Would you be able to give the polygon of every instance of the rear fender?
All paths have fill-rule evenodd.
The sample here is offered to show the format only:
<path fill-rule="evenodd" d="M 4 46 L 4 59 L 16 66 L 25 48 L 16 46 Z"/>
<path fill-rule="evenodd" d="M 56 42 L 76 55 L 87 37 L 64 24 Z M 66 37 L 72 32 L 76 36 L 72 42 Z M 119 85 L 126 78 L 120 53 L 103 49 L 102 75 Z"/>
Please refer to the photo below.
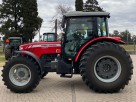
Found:
<path fill-rule="evenodd" d="M 43 73 L 43 68 L 41 64 L 40 60 L 36 55 L 31 52 L 27 51 L 17 51 L 14 53 L 19 54 L 26 55 L 32 57 L 38 64 L 39 65 L 41 74 Z"/>
<path fill-rule="evenodd" d="M 80 58 L 84 51 L 90 46 L 98 42 L 103 42 L 104 41 L 116 43 L 121 44 L 125 44 L 125 42 L 120 39 L 122 38 L 118 37 L 101 37 L 94 39 L 88 42 L 84 45 L 82 46 L 78 52 L 75 57 L 74 62 L 77 62 Z"/>

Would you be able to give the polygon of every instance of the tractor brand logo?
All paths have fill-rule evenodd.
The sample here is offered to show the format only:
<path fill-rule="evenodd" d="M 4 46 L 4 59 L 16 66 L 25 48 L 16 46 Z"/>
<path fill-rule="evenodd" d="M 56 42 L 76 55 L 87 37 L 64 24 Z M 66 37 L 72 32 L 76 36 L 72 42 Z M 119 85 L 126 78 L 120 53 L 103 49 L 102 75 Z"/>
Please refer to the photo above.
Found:
<path fill-rule="evenodd" d="M 32 48 L 41 47 L 41 45 L 33 45 Z"/>
<path fill-rule="evenodd" d="M 61 47 L 61 44 L 44 44 L 40 45 L 33 45 L 32 48 L 41 47 Z"/>
<path fill-rule="evenodd" d="M 62 46 L 59 44 L 43 44 L 45 45 L 40 45 L 43 46 L 51 47 L 58 46 Z"/>
<path fill-rule="evenodd" d="M 56 53 L 60 53 L 61 52 L 60 49 L 56 49 Z"/>

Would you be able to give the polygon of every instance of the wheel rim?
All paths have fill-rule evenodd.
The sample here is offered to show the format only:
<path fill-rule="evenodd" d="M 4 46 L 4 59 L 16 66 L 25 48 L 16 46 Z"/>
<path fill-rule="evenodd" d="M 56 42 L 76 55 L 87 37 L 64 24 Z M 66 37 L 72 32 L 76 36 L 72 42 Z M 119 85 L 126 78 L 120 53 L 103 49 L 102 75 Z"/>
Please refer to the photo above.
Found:
<path fill-rule="evenodd" d="M 94 68 L 94 71 L 95 75 L 100 81 L 108 83 L 112 82 L 118 79 L 121 73 L 121 64 L 120 63 L 115 57 L 111 56 L 104 56 L 100 58 L 96 61 Z"/>
<path fill-rule="evenodd" d="M 22 64 L 17 64 L 15 65 L 10 69 L 9 74 L 9 78 L 14 85 L 19 86 L 23 86 L 29 83 L 29 82 L 31 78 L 31 71 L 30 70 L 26 65 Z"/>

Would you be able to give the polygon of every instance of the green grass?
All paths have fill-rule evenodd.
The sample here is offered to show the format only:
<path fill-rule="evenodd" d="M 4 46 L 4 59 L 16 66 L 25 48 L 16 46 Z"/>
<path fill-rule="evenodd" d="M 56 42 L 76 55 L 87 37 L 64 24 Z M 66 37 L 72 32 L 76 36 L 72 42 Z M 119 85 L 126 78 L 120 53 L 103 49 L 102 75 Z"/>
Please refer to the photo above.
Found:
<path fill-rule="evenodd" d="M 121 47 L 122 47 L 127 51 L 132 51 L 136 50 L 136 48 L 135 50 L 136 46 L 132 45 L 121 45 Z"/>
<path fill-rule="evenodd" d="M 3 47 L 0 47 L 0 53 L 3 53 Z"/>
<path fill-rule="evenodd" d="M 3 49 L 4 48 L 0 47 L 0 67 L 2 67 L 4 65 L 6 60 L 5 59 L 4 52 L 3 54 Z"/>

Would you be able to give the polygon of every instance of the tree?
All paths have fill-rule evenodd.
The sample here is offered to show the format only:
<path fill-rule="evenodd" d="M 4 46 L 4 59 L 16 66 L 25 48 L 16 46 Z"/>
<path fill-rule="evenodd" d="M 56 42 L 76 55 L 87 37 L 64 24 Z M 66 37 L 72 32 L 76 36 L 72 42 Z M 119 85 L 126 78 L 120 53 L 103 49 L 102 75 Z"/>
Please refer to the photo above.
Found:
<path fill-rule="evenodd" d="M 56 18 L 57 20 L 57 25 L 59 29 L 61 29 L 62 19 L 64 14 L 71 11 L 72 9 L 72 7 L 67 5 L 62 4 L 58 4 L 56 7 L 56 13 L 52 19 L 51 23 L 52 22 L 54 25 L 55 23 Z M 55 26 L 52 28 L 55 29 Z"/>
<path fill-rule="evenodd" d="M 76 12 L 77 11 L 83 11 L 83 0 L 76 0 L 75 3 Z"/>
<path fill-rule="evenodd" d="M 42 25 L 43 21 L 43 19 L 39 17 L 37 18 L 38 22 L 38 27 L 39 37 L 39 42 L 40 40 L 40 36 L 41 38 L 40 33 L 40 29 Z"/>
<path fill-rule="evenodd" d="M 5 36 L 11 36 L 11 34 L 15 36 L 15 35 L 19 34 L 20 30 L 20 26 L 22 21 L 21 18 L 22 18 L 20 14 L 21 14 L 20 7 L 21 9 L 21 5 L 19 1 L 20 0 L 3 0 L 2 3 L 2 5 L 0 5 L 0 13 L 1 11 L 0 16 L 0 20 L 2 25 L 1 27 L 1 31 L 4 35 L 5 33 Z"/>
<path fill-rule="evenodd" d="M 40 17 L 38 17 L 37 6 L 37 0 L 3 0 L 2 5 L 0 5 L 0 12 L 1 10 L 0 17 L 0 21 L 2 21 L 2 27 L 1 25 L 0 29 L 3 34 L 5 34 L 6 37 L 11 36 L 18 36 L 23 35 L 25 37 L 26 41 L 26 42 L 31 41 L 34 36 L 36 31 L 38 31 L 40 26 L 42 22 L 41 21 Z"/>
<path fill-rule="evenodd" d="M 93 11 L 97 12 L 99 11 L 102 12 L 103 10 L 104 9 L 100 7 L 99 4 L 97 0 L 87 0 L 85 4 L 84 5 L 84 11 L 91 12 L 95 12 Z"/>
<path fill-rule="evenodd" d="M 119 37 L 119 31 L 118 30 L 114 30 L 113 32 L 113 36 L 118 37 Z"/>
<path fill-rule="evenodd" d="M 1 17 L 2 19 L 2 4 L 0 4 L 0 24 L 2 24 Z"/>
<path fill-rule="evenodd" d="M 38 15 L 37 4 L 37 0 L 22 0 L 22 11 L 23 15 L 22 13 L 23 17 L 23 25 L 24 23 L 23 30 L 23 34 L 27 35 L 26 36 L 26 40 L 28 41 L 32 41 L 33 37 L 34 37 L 35 33 L 39 28 L 39 22 Z"/>
<path fill-rule="evenodd" d="M 132 41 L 136 43 L 136 35 L 133 35 L 132 37 Z"/>
<path fill-rule="evenodd" d="M 120 32 L 120 37 L 121 37 L 123 41 L 128 42 L 126 43 L 132 42 L 131 34 L 128 30 L 124 30 L 126 31 Z"/>
<path fill-rule="evenodd" d="M 38 16 L 37 18 L 38 22 L 38 29 L 39 31 L 42 25 L 43 21 L 43 19 L 42 18 Z"/>

